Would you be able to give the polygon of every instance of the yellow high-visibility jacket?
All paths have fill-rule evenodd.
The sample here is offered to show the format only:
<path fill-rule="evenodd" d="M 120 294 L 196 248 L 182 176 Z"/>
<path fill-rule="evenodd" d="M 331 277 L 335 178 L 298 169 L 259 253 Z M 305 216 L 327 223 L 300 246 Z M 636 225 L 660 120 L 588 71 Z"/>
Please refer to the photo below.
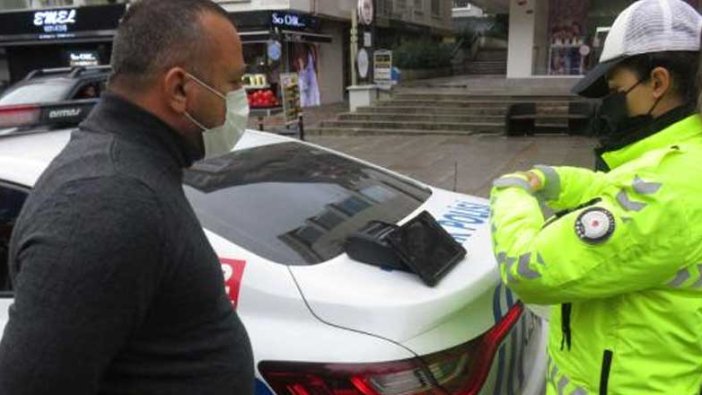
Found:
<path fill-rule="evenodd" d="M 643 140 L 603 156 L 612 170 L 606 174 L 579 168 L 537 166 L 535 172 L 543 182 L 543 189 L 532 191 L 523 173 L 509 175 L 496 180 L 491 199 L 494 249 L 503 280 L 525 303 L 554 305 L 550 320 L 548 394 L 647 394 L 698 395 L 702 386 L 702 117 L 694 114 Z M 546 221 L 540 207 L 540 202 L 560 213 Z"/>

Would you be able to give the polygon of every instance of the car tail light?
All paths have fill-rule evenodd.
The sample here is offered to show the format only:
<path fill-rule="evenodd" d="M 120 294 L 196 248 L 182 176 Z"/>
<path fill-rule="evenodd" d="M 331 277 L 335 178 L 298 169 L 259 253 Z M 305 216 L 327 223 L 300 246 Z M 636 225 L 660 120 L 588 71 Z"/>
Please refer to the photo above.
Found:
<path fill-rule="evenodd" d="M 10 106 L 0 107 L 0 128 L 6 128 L 32 125 L 38 123 L 40 116 L 40 110 L 38 106 L 24 105 L 17 105 L 15 106 Z"/>
<path fill-rule="evenodd" d="M 490 371 L 494 357 L 503 341 L 523 314 L 524 306 L 519 302 L 508 312 L 498 324 L 478 338 L 457 347 L 422 357 L 422 361 L 411 359 L 384 363 L 362 364 L 337 364 L 285 362 L 260 362 L 259 368 L 264 378 L 278 395 L 471 395 L 479 393 Z M 438 390 L 433 383 L 441 384 Z M 431 371 L 431 378 L 426 370 Z"/>

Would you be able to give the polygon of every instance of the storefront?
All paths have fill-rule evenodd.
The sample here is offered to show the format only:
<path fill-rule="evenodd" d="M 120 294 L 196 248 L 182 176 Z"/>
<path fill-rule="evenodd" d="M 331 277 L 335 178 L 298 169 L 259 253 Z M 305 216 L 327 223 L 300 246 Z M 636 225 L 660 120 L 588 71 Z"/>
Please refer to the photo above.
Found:
<path fill-rule="evenodd" d="M 548 71 L 548 75 L 582 75 L 597 63 L 609 29 L 620 12 L 634 2 L 633 0 L 550 0 L 549 11 L 549 41 L 550 45 Z M 685 0 L 694 7 L 699 8 L 698 0 Z"/>
<path fill-rule="evenodd" d="M 0 50 L 4 55 L 7 73 L 11 82 L 21 79 L 34 69 L 109 64 L 112 46 L 111 44 L 120 20 L 125 11 L 125 4 L 93 6 L 74 8 L 46 9 L 17 12 L 0 13 Z"/>
<path fill-rule="evenodd" d="M 519 78 L 545 76 L 566 77 L 580 77 L 597 64 L 608 32 L 616 17 L 636 0 L 510 0 L 509 11 L 508 78 Z M 699 0 L 685 0 L 698 10 L 701 4 Z"/>
<path fill-rule="evenodd" d="M 324 93 L 343 92 L 345 69 L 344 55 L 347 51 L 342 51 L 343 40 L 340 36 L 343 30 L 339 22 L 323 19 L 305 14 L 287 11 L 257 11 L 230 14 L 238 29 L 244 47 L 244 57 L 248 67 L 245 83 L 250 91 L 269 90 L 277 97 L 276 101 L 280 102 L 280 75 L 288 73 L 296 73 L 299 79 L 300 91 L 300 100 L 303 107 L 317 106 L 323 103 L 334 102 L 343 99 L 337 94 L 331 94 L 326 98 Z M 264 97 L 261 101 L 252 100 L 252 107 L 270 107 L 276 103 Z"/>

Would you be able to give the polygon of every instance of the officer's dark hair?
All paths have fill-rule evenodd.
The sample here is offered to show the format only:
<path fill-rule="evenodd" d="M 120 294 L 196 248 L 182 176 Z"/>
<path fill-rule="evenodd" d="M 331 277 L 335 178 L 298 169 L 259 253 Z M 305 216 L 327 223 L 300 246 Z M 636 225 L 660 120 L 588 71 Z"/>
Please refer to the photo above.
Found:
<path fill-rule="evenodd" d="M 138 0 L 131 3 L 121 21 L 114 40 L 111 61 L 112 73 L 110 77 L 110 83 L 118 82 L 128 84 L 131 88 L 138 89 L 147 85 L 159 73 L 177 66 L 185 67 L 189 72 L 202 75 L 201 71 L 207 64 L 208 39 L 200 18 L 205 14 L 210 13 L 230 19 L 225 10 L 211 0 Z"/>
<path fill-rule="evenodd" d="M 620 65 L 634 72 L 642 81 L 646 82 L 651 78 L 651 73 L 655 68 L 660 67 L 665 68 L 671 74 L 673 92 L 678 95 L 680 99 L 687 103 L 696 103 L 697 99 L 697 71 L 700 53 L 699 51 L 667 51 L 633 56 L 621 62 Z"/>

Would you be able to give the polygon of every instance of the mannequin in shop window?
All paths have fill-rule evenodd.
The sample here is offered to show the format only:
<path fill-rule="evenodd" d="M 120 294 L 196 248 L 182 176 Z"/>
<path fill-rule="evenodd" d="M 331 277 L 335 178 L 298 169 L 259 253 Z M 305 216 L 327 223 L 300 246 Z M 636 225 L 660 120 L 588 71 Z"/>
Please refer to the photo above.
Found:
<path fill-rule="evenodd" d="M 318 82 L 317 63 L 317 48 L 312 45 L 306 45 L 302 44 L 295 47 L 295 57 L 294 66 L 299 76 L 299 85 L 302 107 L 320 106 L 320 95 Z"/>

